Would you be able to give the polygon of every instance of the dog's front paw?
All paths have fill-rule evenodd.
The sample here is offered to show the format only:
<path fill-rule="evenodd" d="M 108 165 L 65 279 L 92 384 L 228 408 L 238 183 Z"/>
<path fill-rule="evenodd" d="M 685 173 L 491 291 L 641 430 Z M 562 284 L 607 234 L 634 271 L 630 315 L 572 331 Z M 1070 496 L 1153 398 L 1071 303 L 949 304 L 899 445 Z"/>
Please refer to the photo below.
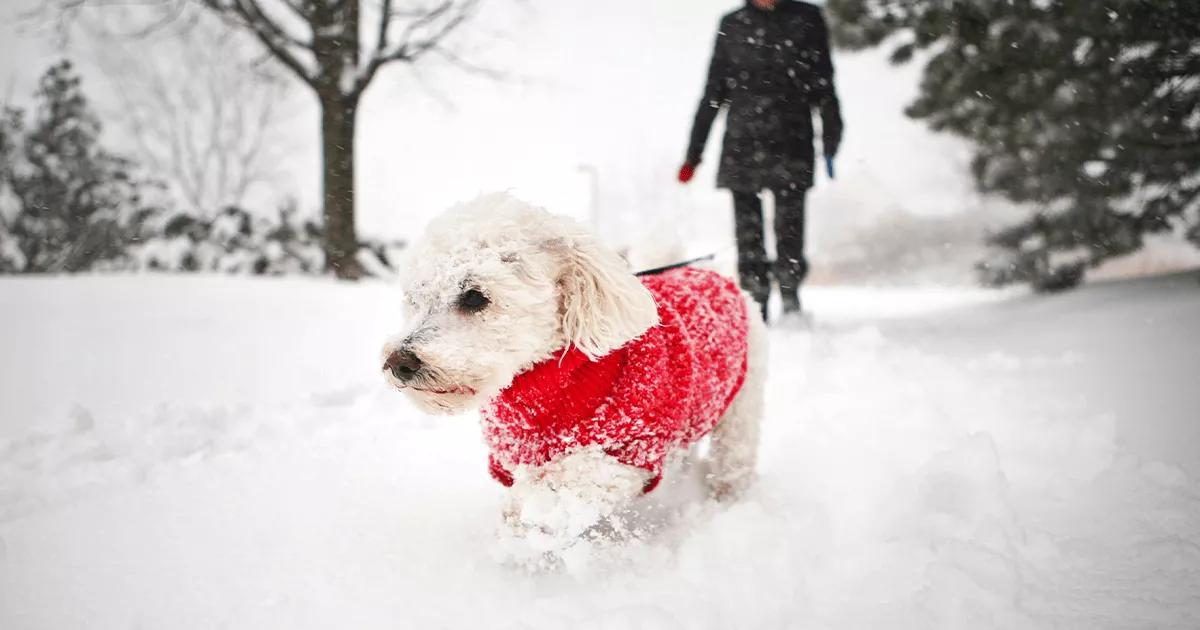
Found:
<path fill-rule="evenodd" d="M 552 557 L 557 562 L 573 566 L 587 560 L 589 547 L 599 538 L 605 538 L 620 528 L 612 524 L 612 518 L 642 492 L 648 473 L 640 469 L 622 464 L 598 449 L 586 449 L 537 468 L 517 466 L 513 469 L 514 482 L 509 491 L 503 514 L 501 533 L 504 546 L 513 551 L 525 553 L 526 560 L 532 557 L 534 565 L 546 565 L 543 555 Z"/>
<path fill-rule="evenodd" d="M 513 495 L 505 512 L 505 520 L 510 528 L 524 536 L 537 535 L 565 541 L 575 539 L 597 523 L 610 511 L 607 506 L 577 492 L 563 488 L 555 489 L 547 485 L 531 484 L 514 488 Z"/>
<path fill-rule="evenodd" d="M 562 557 L 577 541 L 574 537 L 564 535 L 558 531 L 549 523 L 526 518 L 519 503 L 511 502 L 505 508 L 497 534 L 496 558 L 501 562 L 527 572 L 535 573 L 558 572 L 564 568 Z"/>
<path fill-rule="evenodd" d="M 592 545 L 588 535 L 607 519 L 604 505 L 597 505 L 566 489 L 556 489 L 540 484 L 515 484 L 503 511 L 498 536 L 498 560 L 530 572 L 550 572 L 582 570 L 591 563 Z"/>

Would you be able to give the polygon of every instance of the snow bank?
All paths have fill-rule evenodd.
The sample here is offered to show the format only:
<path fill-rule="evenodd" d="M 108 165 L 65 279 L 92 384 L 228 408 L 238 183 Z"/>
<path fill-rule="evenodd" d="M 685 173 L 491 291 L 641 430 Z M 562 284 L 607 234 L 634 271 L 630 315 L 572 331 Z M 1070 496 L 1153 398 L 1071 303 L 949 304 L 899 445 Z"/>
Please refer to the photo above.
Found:
<path fill-rule="evenodd" d="M 3 281 L 5 396 L 0 449 L 0 628 L 90 627 L 492 628 L 1192 628 L 1200 615 L 1200 501 L 1194 490 L 1200 467 L 1194 423 L 1200 397 L 1187 379 L 1200 365 L 1194 337 L 1200 298 L 1193 276 L 1087 288 L 1067 299 L 982 301 L 973 296 L 899 291 L 809 291 L 818 322 L 812 331 L 775 330 L 760 482 L 747 500 L 727 507 L 696 501 L 695 470 L 674 476 L 638 510 L 639 534 L 619 545 L 597 545 L 567 572 L 530 575 L 495 561 L 501 488 L 488 478 L 476 418 L 432 418 L 417 414 L 379 379 L 374 360 L 396 298 L 387 286 L 211 279 L 165 282 L 136 278 Z M 1147 415 L 1136 402 L 1142 390 L 1163 396 Z"/>

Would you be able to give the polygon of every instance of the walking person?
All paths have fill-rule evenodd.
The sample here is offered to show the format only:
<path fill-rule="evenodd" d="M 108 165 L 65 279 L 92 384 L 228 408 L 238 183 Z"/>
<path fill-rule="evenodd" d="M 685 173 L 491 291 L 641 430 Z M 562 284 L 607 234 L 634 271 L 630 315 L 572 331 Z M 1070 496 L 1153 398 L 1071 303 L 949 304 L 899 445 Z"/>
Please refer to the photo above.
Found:
<path fill-rule="evenodd" d="M 805 254 L 805 197 L 813 183 L 814 159 L 812 110 L 820 111 L 824 154 L 831 167 L 841 139 L 843 127 L 834 84 L 827 29 L 819 7 L 795 0 L 747 0 L 746 6 L 722 17 L 702 99 L 695 117 L 686 158 L 677 178 L 684 183 L 691 180 L 700 162 L 712 124 L 722 105 L 729 107 L 716 185 L 730 190 L 733 196 L 740 285 L 759 302 L 765 321 L 773 274 L 778 285 L 785 314 L 801 312 L 799 289 L 809 269 Z M 771 190 L 775 204 L 774 226 L 777 255 L 773 269 L 765 251 L 761 191 Z"/>

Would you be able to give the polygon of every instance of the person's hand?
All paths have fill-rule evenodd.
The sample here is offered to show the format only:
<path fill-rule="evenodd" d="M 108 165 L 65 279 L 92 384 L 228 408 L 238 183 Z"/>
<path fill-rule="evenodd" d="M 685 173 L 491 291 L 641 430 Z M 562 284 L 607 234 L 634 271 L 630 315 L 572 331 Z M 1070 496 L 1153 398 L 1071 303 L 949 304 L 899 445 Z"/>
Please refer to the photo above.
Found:
<path fill-rule="evenodd" d="M 824 155 L 828 158 L 835 157 L 839 149 L 841 141 L 841 129 L 833 129 L 826 131 L 823 135 L 822 142 Z"/>
<path fill-rule="evenodd" d="M 695 172 L 696 164 L 689 162 L 685 162 L 680 169 L 678 175 L 678 180 L 682 183 L 688 183 L 693 177 Z"/>

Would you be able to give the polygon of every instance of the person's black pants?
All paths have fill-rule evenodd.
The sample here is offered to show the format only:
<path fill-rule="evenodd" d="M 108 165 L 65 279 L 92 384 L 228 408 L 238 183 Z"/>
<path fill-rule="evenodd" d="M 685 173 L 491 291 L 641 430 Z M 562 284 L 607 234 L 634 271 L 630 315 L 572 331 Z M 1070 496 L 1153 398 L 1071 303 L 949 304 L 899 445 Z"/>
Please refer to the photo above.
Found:
<path fill-rule="evenodd" d="M 770 294 L 772 271 L 778 284 L 785 307 L 798 305 L 798 290 L 809 270 L 805 254 L 805 200 L 807 189 L 773 191 L 775 202 L 774 228 L 776 241 L 776 260 L 773 268 L 766 254 L 764 242 L 764 224 L 761 198 L 758 193 L 733 191 L 735 215 L 735 233 L 738 250 L 739 285 L 764 306 Z"/>

